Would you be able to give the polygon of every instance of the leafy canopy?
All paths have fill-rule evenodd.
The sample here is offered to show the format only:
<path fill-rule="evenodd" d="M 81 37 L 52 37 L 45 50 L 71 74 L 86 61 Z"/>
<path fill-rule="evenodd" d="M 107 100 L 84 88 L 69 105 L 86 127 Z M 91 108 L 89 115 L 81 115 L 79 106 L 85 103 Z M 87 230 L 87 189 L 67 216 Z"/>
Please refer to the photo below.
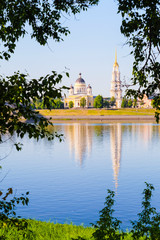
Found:
<path fill-rule="evenodd" d="M 1 45 L 3 42 L 3 49 L 0 53 L 0 58 L 4 58 L 8 60 L 12 52 L 13 54 L 18 40 L 26 34 L 28 33 L 27 27 L 25 26 L 30 25 L 30 31 L 31 38 L 34 38 L 39 44 L 43 45 L 47 44 L 48 39 L 50 38 L 56 41 L 59 41 L 63 39 L 62 36 L 70 33 L 68 28 L 63 25 L 61 19 L 63 15 L 67 14 L 67 15 L 79 13 L 82 10 L 87 10 L 90 6 L 98 4 L 98 0 L 36 0 L 0 0 L 0 37 Z"/>
<path fill-rule="evenodd" d="M 62 24 L 62 16 L 65 15 L 77 14 L 82 10 L 87 10 L 90 6 L 98 4 L 99 0 L 44 0 L 0 0 L 0 43 L 1 47 L 0 52 L 0 59 L 8 60 L 14 52 L 17 42 L 28 33 L 28 29 L 29 29 L 31 37 L 35 39 L 39 44 L 43 45 L 47 44 L 48 39 L 50 38 L 56 41 L 63 40 L 62 36 L 69 34 L 69 29 Z M 66 87 L 56 88 L 56 84 L 60 83 L 62 79 L 62 75 L 54 71 L 49 75 L 35 79 L 29 80 L 27 74 L 16 73 L 12 76 L 5 78 L 0 75 L 0 92 L 3 93 L 0 97 L 0 143 L 3 143 L 3 135 L 7 133 L 11 138 L 15 131 L 22 139 L 27 132 L 30 138 L 34 138 L 39 139 L 47 136 L 49 141 L 55 136 L 61 137 L 55 133 L 55 135 L 50 133 L 47 129 L 47 127 L 51 122 L 38 114 L 39 113 L 32 110 L 33 103 L 34 101 L 43 99 L 44 105 L 51 110 L 51 103 L 50 99 L 62 98 L 62 90 Z M 15 143 L 17 150 L 20 150 L 20 144 Z M 67 72 L 66 76 L 70 76 Z"/>
<path fill-rule="evenodd" d="M 29 192 L 26 192 L 26 194 L 23 194 L 19 197 L 13 196 L 13 189 L 9 187 L 6 193 L 0 191 L 0 229 L 4 229 L 3 233 L 0 235 L 0 239 L 6 239 L 6 228 L 9 229 L 13 228 L 18 230 L 20 234 L 23 239 L 29 239 L 29 236 L 33 234 L 32 233 L 31 231 L 27 231 L 28 225 L 28 223 L 26 219 L 23 219 L 19 216 L 17 216 L 16 211 L 16 209 L 17 205 L 21 203 L 24 207 L 24 205 L 28 205 L 29 200 L 28 196 Z"/>
<path fill-rule="evenodd" d="M 37 99 L 37 98 L 44 99 L 44 103 L 50 110 L 52 106 L 50 101 L 50 97 L 61 97 L 61 91 L 66 88 L 64 86 L 58 89 L 54 86 L 61 81 L 63 75 L 57 75 L 57 72 L 52 72 L 52 75 L 48 75 L 37 80 L 35 78 L 28 82 L 27 75 L 17 73 L 11 77 L 7 77 L 7 79 L 0 77 L 0 90 L 3 94 L 0 99 L 0 143 L 3 142 L 3 135 L 7 133 L 11 136 L 16 132 L 19 137 L 22 138 L 24 137 L 25 133 L 28 133 L 30 139 L 33 137 L 37 139 L 46 137 L 47 136 L 49 140 L 53 139 L 54 135 L 50 133 L 47 129 L 49 123 L 47 119 L 37 113 L 39 112 L 34 111 L 31 106 L 33 101 Z M 20 150 L 19 144 L 15 144 L 18 150 Z M 61 135 L 54 134 L 59 137 Z"/>
<path fill-rule="evenodd" d="M 122 16 L 122 20 L 121 31 L 123 35 L 127 38 L 127 43 L 132 49 L 131 53 L 134 57 L 133 68 L 133 76 L 132 80 L 133 86 L 137 86 L 137 90 L 131 89 L 127 90 L 127 95 L 131 96 L 132 95 L 136 98 L 138 97 L 142 99 L 145 93 L 148 97 L 153 95 L 156 102 L 156 109 L 160 110 L 159 98 L 160 100 L 160 64 L 159 60 L 160 48 L 160 0 L 118 0 L 118 11 Z M 156 115 L 158 121 L 158 112 Z"/>
<path fill-rule="evenodd" d="M 62 109 L 64 108 L 64 104 L 61 99 L 56 98 L 56 99 L 51 98 L 50 97 L 49 102 L 51 109 Z M 32 107 L 34 109 L 45 109 L 48 107 L 44 104 L 44 100 L 42 99 L 35 99 L 37 100 L 33 102 Z"/>

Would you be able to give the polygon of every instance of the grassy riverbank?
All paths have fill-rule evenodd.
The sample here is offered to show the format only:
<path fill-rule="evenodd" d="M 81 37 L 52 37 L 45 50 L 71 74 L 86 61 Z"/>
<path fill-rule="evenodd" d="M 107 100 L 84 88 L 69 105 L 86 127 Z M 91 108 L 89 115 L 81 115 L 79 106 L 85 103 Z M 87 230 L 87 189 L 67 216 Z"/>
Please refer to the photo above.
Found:
<path fill-rule="evenodd" d="M 91 239 L 92 235 L 93 231 L 94 232 L 93 228 L 89 227 L 77 226 L 70 224 L 56 224 L 48 222 L 44 222 L 33 220 L 26 220 L 29 224 L 27 228 L 27 230 L 18 230 L 17 227 L 10 227 L 4 226 L 4 227 L 0 229 L 0 239 L 11 240 L 17 240 L 24 239 L 31 240 L 29 239 L 40 240 L 47 240 L 51 239 L 58 240 L 69 240 L 78 239 L 78 237 L 84 238 L 88 240 L 89 239 Z"/>
<path fill-rule="evenodd" d="M 5 226 L 0 229 L 0 239 L 11 240 L 20 240 L 24 239 L 31 240 L 60 240 L 79 240 L 83 239 L 88 240 L 93 240 L 92 233 L 93 235 L 94 230 L 92 227 L 88 227 L 78 226 L 70 224 L 56 224 L 47 222 L 43 222 L 34 220 L 28 220 L 29 225 L 28 226 L 27 230 L 18 230 L 17 228 L 13 227 L 9 227 Z M 132 240 L 131 234 L 128 233 L 124 238 L 124 240 Z M 141 240 L 145 239 L 141 238 Z"/>
<path fill-rule="evenodd" d="M 143 115 L 154 116 L 155 112 L 155 110 L 153 109 L 136 109 L 133 108 L 129 109 L 60 109 L 46 110 L 48 109 L 39 110 L 40 114 L 44 116 L 97 116 L 102 116 L 119 115 Z"/>

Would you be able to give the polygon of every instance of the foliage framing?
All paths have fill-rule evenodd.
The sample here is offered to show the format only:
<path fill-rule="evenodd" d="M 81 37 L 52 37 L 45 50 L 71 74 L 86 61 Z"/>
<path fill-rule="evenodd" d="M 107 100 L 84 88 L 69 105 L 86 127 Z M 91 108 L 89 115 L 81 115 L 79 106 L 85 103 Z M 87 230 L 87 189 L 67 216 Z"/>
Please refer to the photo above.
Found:
<path fill-rule="evenodd" d="M 133 228 L 131 232 L 132 232 L 133 239 L 138 239 L 141 237 L 145 237 L 145 239 L 150 239 L 155 240 L 159 239 L 160 233 L 160 214 L 156 212 L 156 210 L 155 208 L 151 206 L 151 202 L 152 192 L 154 189 L 153 185 L 146 182 L 145 181 L 146 187 L 143 192 L 142 211 L 142 212 L 138 214 L 139 219 L 137 220 L 139 221 L 131 221 Z"/>
<path fill-rule="evenodd" d="M 0 53 L 0 58 L 4 58 L 8 60 L 12 52 L 13 54 L 18 40 L 20 37 L 24 37 L 24 35 L 28 33 L 26 28 L 26 24 L 30 25 L 31 33 L 30 31 L 31 38 L 35 38 L 37 42 L 43 45 L 47 44 L 48 39 L 51 38 L 56 41 L 60 41 L 63 40 L 62 36 L 70 33 L 69 28 L 62 26 L 61 19 L 63 15 L 67 15 L 76 14 L 83 10 L 87 10 L 90 6 L 98 4 L 98 0 L 77 0 L 79 1 L 71 0 L 25 0 L 0 0 L 0 39 L 3 44 L 3 49 Z"/>
<path fill-rule="evenodd" d="M 0 143 L 3 142 L 3 134 L 9 133 L 11 137 L 15 131 L 19 137 L 22 138 L 24 137 L 25 133 L 28 133 L 30 139 L 33 137 L 37 139 L 47 137 L 49 141 L 54 138 L 54 135 L 50 133 L 47 129 L 48 124 L 51 124 L 47 119 L 39 115 L 38 112 L 33 110 L 31 106 L 32 102 L 38 98 L 44 99 L 44 104 L 50 109 L 51 107 L 50 102 L 50 98 L 61 97 L 61 91 L 66 88 L 64 87 L 58 89 L 54 86 L 59 83 L 62 79 L 62 75 L 58 75 L 56 72 L 52 72 L 52 75 L 48 75 L 39 79 L 38 80 L 34 79 L 30 81 L 27 80 L 27 75 L 16 73 L 12 76 L 7 78 L 7 80 L 1 77 L 0 80 L 0 92 L 4 93 L 0 100 Z M 16 143 L 17 150 L 20 150 L 20 146 Z M 57 133 L 56 136 L 61 137 Z"/>
<path fill-rule="evenodd" d="M 131 233 L 131 237 L 135 240 L 142 239 L 146 239 L 158 240 L 160 235 L 160 213 L 157 213 L 156 209 L 155 208 L 151 206 L 151 202 L 152 192 L 154 189 L 153 185 L 149 183 L 145 182 L 146 186 L 146 187 L 143 191 L 142 210 L 138 215 L 138 220 L 136 221 L 131 221 L 132 225 L 132 228 L 130 232 Z M 95 232 L 92 234 L 94 239 L 97 240 L 103 240 L 107 239 L 114 240 L 119 240 L 124 239 L 124 238 L 126 234 L 122 231 L 120 231 L 120 226 L 121 222 L 117 218 L 113 217 L 114 209 L 113 211 L 113 206 L 115 201 L 114 198 L 115 194 L 112 190 L 108 190 L 108 196 L 106 197 L 105 206 L 100 212 L 100 217 L 96 224 L 92 224 L 95 228 Z"/>
<path fill-rule="evenodd" d="M 155 106 L 157 110 L 160 110 L 160 93 L 159 95 L 160 87 L 160 64 L 159 60 L 160 48 L 160 0 L 118 0 L 118 11 L 122 16 L 122 20 L 121 31 L 124 36 L 127 37 L 127 44 L 132 47 L 131 53 L 134 57 L 133 68 L 133 76 L 132 80 L 133 86 L 138 86 L 138 90 L 130 89 L 127 92 L 128 97 L 133 95 L 136 100 L 138 96 L 141 100 L 146 93 L 147 97 L 153 96 L 155 100 Z M 157 121 L 159 120 L 159 113 L 157 112 L 155 116 Z"/>
<path fill-rule="evenodd" d="M 114 217 L 113 216 L 114 211 L 112 208 L 114 204 L 115 200 L 114 199 L 115 194 L 113 191 L 109 190 L 108 191 L 108 196 L 106 197 L 105 206 L 100 212 L 100 217 L 96 224 L 97 225 L 92 224 L 95 228 L 96 229 L 94 233 L 93 234 L 94 239 L 97 240 L 103 240 L 107 239 L 114 240 L 121 240 L 124 234 L 119 232 L 121 221 Z"/>
<path fill-rule="evenodd" d="M 32 234 L 32 232 L 26 228 L 29 226 L 27 220 L 23 219 L 19 219 L 22 217 L 16 215 L 16 206 L 21 203 L 23 205 L 28 205 L 29 200 L 28 196 L 29 192 L 26 192 L 26 194 L 23 194 L 19 197 L 15 197 L 17 196 L 11 197 L 12 193 L 13 195 L 13 190 L 12 188 L 8 188 L 7 192 L 4 194 L 1 190 L 0 193 L 0 228 L 5 230 L 3 232 L 3 233 L 0 237 L 1 240 L 6 239 L 6 233 L 5 229 L 8 228 L 15 228 L 19 231 L 23 238 L 25 238 L 25 237 L 29 239 L 30 234 Z M 11 198 L 8 200 L 9 196 Z"/>
<path fill-rule="evenodd" d="M 67 35 L 70 33 L 68 28 L 63 26 L 61 22 L 63 14 L 64 15 L 78 14 L 81 10 L 87 10 L 90 6 L 98 4 L 98 0 L 80 0 L 76 1 L 56 0 L 24 0 L 0 0 L 0 45 L 1 43 L 0 59 L 8 60 L 14 52 L 16 45 L 20 38 L 25 36 L 28 33 L 26 25 L 29 25 L 31 39 L 34 38 L 41 45 L 46 45 L 49 38 L 51 38 L 56 41 L 60 41 L 64 39 L 61 37 Z M 61 98 L 62 89 L 66 89 L 64 86 L 56 90 L 56 84 L 60 83 L 62 79 L 62 75 L 53 71 L 51 75 L 40 77 L 37 81 L 36 79 L 28 80 L 26 74 L 16 73 L 6 79 L 1 76 L 0 79 L 0 92 L 2 93 L 0 99 L 0 143 L 3 143 L 3 134 L 9 133 L 11 137 L 15 131 L 22 139 L 27 132 L 30 138 L 35 137 L 37 140 L 47 136 L 49 141 L 56 136 L 61 137 L 57 134 L 53 135 L 48 132 L 47 127 L 51 123 L 43 117 L 38 115 L 38 113 L 32 110 L 32 103 L 37 99 L 44 99 L 44 103 L 47 108 L 51 108 L 49 101 L 50 98 Z M 21 149 L 19 144 L 15 143 L 17 150 Z M 67 77 L 70 75 L 66 72 Z"/>

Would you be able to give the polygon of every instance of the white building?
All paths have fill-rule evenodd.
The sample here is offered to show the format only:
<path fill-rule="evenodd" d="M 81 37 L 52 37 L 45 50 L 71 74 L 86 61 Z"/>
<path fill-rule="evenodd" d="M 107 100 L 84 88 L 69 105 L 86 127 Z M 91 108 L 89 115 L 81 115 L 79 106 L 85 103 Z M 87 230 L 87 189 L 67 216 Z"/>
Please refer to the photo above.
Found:
<path fill-rule="evenodd" d="M 116 99 L 116 104 L 117 108 L 121 108 L 122 98 L 122 91 L 121 84 L 120 75 L 119 66 L 117 62 L 117 52 L 116 50 L 115 58 L 115 62 L 113 66 L 112 76 L 111 85 L 110 95 Z"/>
<path fill-rule="evenodd" d="M 93 107 L 93 101 L 92 88 L 89 83 L 88 88 L 86 85 L 85 80 L 81 77 L 81 73 L 80 72 L 79 77 L 76 81 L 74 86 L 71 85 L 70 89 L 69 90 L 69 95 L 64 101 L 64 107 L 67 108 L 69 107 L 69 102 L 72 101 L 75 108 L 79 108 L 80 106 L 80 104 L 81 98 L 85 98 L 86 102 L 86 106 L 84 107 L 88 108 Z"/>

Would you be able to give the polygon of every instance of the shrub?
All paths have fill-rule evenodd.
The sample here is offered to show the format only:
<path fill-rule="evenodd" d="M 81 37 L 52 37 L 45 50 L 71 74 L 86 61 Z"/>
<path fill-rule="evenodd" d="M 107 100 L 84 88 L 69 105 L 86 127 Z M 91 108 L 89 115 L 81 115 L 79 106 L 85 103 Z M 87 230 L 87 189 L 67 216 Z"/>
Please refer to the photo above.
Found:
<path fill-rule="evenodd" d="M 125 108 L 128 107 L 128 103 L 127 99 L 124 98 L 122 99 L 121 108 Z"/>
<path fill-rule="evenodd" d="M 141 237 L 145 237 L 145 239 L 149 239 L 156 240 L 160 239 L 160 214 L 156 212 L 156 210 L 155 208 L 151 206 L 151 202 L 152 192 L 154 189 L 153 185 L 148 183 L 144 183 L 146 184 L 146 187 L 143 192 L 142 210 L 142 212 L 138 214 L 139 219 L 137 220 L 139 221 L 131 221 L 133 228 L 131 231 L 133 235 L 133 239 L 138 239 Z"/>
<path fill-rule="evenodd" d="M 74 105 L 73 101 L 70 101 L 69 104 L 69 108 L 73 108 L 74 106 Z"/>
<path fill-rule="evenodd" d="M 112 208 L 114 204 L 115 201 L 114 198 L 115 193 L 113 191 L 109 190 L 108 191 L 108 196 L 106 197 L 105 206 L 100 212 L 100 216 L 99 221 L 97 221 L 96 225 L 92 224 L 96 229 L 96 230 L 93 234 L 94 239 L 97 240 L 103 240 L 107 239 L 112 240 L 121 240 L 124 234 L 119 232 L 120 228 L 120 223 L 122 222 L 117 219 L 118 218 L 113 217 L 113 213 L 114 211 Z"/>
<path fill-rule="evenodd" d="M 4 195 L 2 191 L 0 191 L 0 228 L 8 229 L 12 228 L 16 228 L 20 232 L 23 237 L 27 237 L 27 235 L 25 234 L 32 234 L 31 231 L 27 231 L 27 233 L 26 233 L 25 229 L 26 230 L 28 226 L 28 223 L 26 219 L 20 219 L 20 216 L 16 216 L 16 206 L 19 204 L 28 205 L 29 200 L 27 196 L 29 193 L 30 192 L 26 192 L 26 195 L 22 194 L 21 197 L 15 197 L 15 196 L 9 200 L 6 199 L 13 194 L 13 192 L 12 188 L 8 188 L 7 192 Z M 4 234 L 0 236 L 0 239 L 6 239 L 5 236 L 5 232 L 4 230 Z"/>
<path fill-rule="evenodd" d="M 109 108 L 110 106 L 110 102 L 106 100 L 104 101 L 103 102 L 103 107 Z"/>
<path fill-rule="evenodd" d="M 131 231 L 130 230 L 131 235 L 129 239 L 133 239 L 135 240 L 142 239 L 159 240 L 160 238 L 160 214 L 156 212 L 155 208 L 151 206 L 151 202 L 152 192 L 154 189 L 153 185 L 145 182 L 146 186 L 147 187 L 143 190 L 142 211 L 138 215 L 139 218 L 138 221 L 131 221 L 133 227 Z M 109 190 L 108 191 L 108 196 L 106 197 L 105 206 L 100 212 L 100 217 L 96 224 L 92 224 L 95 228 L 96 229 L 94 233 L 92 235 L 95 240 L 103 240 L 107 239 L 112 240 L 119 240 L 124 239 L 124 237 L 128 234 L 121 231 L 120 230 L 120 226 L 121 222 L 117 218 L 113 217 L 114 210 L 112 208 L 114 204 L 114 197 L 115 193 L 113 191 Z"/>
<path fill-rule="evenodd" d="M 128 107 L 131 108 L 133 104 L 133 102 L 130 98 L 128 101 Z"/>
<path fill-rule="evenodd" d="M 112 96 L 110 100 L 110 104 L 112 107 L 116 105 L 116 101 L 115 97 Z"/>
<path fill-rule="evenodd" d="M 84 108 L 86 105 L 86 99 L 84 97 L 80 99 L 80 106 Z"/>
<path fill-rule="evenodd" d="M 102 108 L 103 106 L 103 97 L 100 95 L 99 95 L 95 98 L 94 103 L 94 107 L 97 108 Z"/>

